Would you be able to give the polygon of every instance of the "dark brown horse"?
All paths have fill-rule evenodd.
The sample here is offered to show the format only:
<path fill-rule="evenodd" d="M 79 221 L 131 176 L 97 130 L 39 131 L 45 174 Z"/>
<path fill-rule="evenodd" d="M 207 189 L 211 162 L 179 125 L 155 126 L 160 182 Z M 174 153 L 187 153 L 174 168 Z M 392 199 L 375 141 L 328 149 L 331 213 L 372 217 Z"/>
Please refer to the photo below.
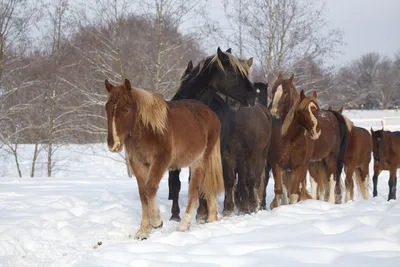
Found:
<path fill-rule="evenodd" d="M 373 186 L 373 196 L 376 197 L 378 193 L 377 192 L 377 187 L 378 177 L 382 170 L 386 170 L 390 172 L 389 185 L 389 189 L 388 200 L 396 199 L 397 176 L 396 175 L 397 169 L 400 168 L 400 132 L 398 131 L 394 132 L 382 130 L 373 131 L 372 127 L 371 129 L 372 137 L 374 165 Z"/>
<path fill-rule="evenodd" d="M 354 126 L 353 122 L 345 116 L 342 115 L 346 121 L 349 131 L 349 138 L 344 161 L 344 170 L 346 175 L 345 182 L 346 189 L 345 202 L 347 202 L 354 199 L 354 186 L 353 175 L 355 176 L 358 190 L 364 199 L 368 199 L 369 175 L 369 165 L 371 160 L 372 148 L 372 143 L 371 134 L 365 129 L 360 127 Z M 342 114 L 343 110 L 343 107 L 337 111 Z M 329 105 L 328 110 L 333 109 Z"/>
<path fill-rule="evenodd" d="M 230 51 L 222 52 L 218 47 L 217 54 L 206 58 L 200 61 L 193 69 L 189 64 L 177 92 L 171 100 L 186 99 L 193 99 L 204 103 L 210 107 L 217 115 L 221 123 L 221 152 L 223 155 L 230 131 L 234 113 L 237 111 L 240 105 L 245 107 L 254 106 L 257 95 L 257 93 L 249 78 L 252 59 L 239 61 L 239 59 L 232 55 Z M 169 199 L 173 199 L 173 204 L 171 210 L 172 215 L 171 220 L 180 220 L 179 211 L 178 196 L 180 189 L 179 171 L 175 171 L 169 173 Z M 207 211 L 207 206 L 204 200 L 200 198 L 200 203 L 196 218 L 199 223 L 203 222 Z M 219 61 L 214 61 L 216 57 Z"/>
<path fill-rule="evenodd" d="M 217 116 L 205 105 L 196 101 L 185 100 L 170 102 L 166 102 L 161 94 L 154 94 L 142 89 L 132 88 L 129 80 L 125 79 L 124 84 L 115 86 L 106 80 L 105 84 L 108 94 L 106 105 L 108 128 L 107 144 L 111 152 L 119 152 L 125 148 L 131 169 L 137 180 L 142 209 L 142 219 L 140 228 L 135 235 L 136 239 L 147 239 L 152 228 L 158 228 L 163 226 L 156 197 L 160 181 L 165 171 L 189 166 L 192 171 L 192 178 L 189 188 L 187 209 L 177 230 L 184 231 L 189 229 L 192 211 L 200 195 L 204 196 L 208 205 L 208 221 L 216 221 L 218 212 L 216 199 L 219 193 L 223 191 L 223 182 L 220 151 L 220 133 L 221 125 Z"/>

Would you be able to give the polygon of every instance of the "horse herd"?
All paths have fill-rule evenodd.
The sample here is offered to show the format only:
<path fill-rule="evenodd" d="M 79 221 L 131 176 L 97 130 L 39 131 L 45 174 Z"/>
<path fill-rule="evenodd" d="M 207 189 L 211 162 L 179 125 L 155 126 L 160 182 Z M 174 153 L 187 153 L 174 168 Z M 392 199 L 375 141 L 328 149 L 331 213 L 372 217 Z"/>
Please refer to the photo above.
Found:
<path fill-rule="evenodd" d="M 354 190 L 353 173 L 363 199 L 368 199 L 369 165 L 372 153 L 374 158 L 373 196 L 377 196 L 377 177 L 382 170 L 390 170 L 389 189 L 389 199 L 396 199 L 396 169 L 400 167 L 400 133 L 379 130 L 370 132 L 355 125 L 342 114 L 342 110 L 320 109 L 316 90 L 310 96 L 296 90 L 293 75 L 286 79 L 280 72 L 271 89 L 272 94 L 268 105 L 268 83 L 251 82 L 251 67 L 254 59 L 241 59 L 233 55 L 230 48 L 224 52 L 218 47 L 216 54 L 203 59 L 195 66 L 190 62 L 181 77 L 179 87 L 171 100 L 167 101 L 159 94 L 133 87 L 127 78 L 123 84 L 115 85 L 106 80 L 105 85 L 108 95 L 105 107 L 107 116 L 108 130 L 107 143 L 111 152 L 120 152 L 125 149 L 131 169 L 137 180 L 142 210 L 141 225 L 134 238 L 141 240 L 146 239 L 153 228 L 160 228 L 163 224 L 156 198 L 156 194 L 163 174 L 168 170 L 169 198 L 173 202 L 171 210 L 171 220 L 179 221 L 178 231 L 185 231 L 189 229 L 192 211 L 198 203 L 196 219 L 199 224 L 218 220 L 217 196 L 224 190 L 223 216 L 233 216 L 236 205 L 239 214 L 253 213 L 260 209 L 266 209 L 266 190 L 271 169 L 274 177 L 274 198 L 270 206 L 271 210 L 282 204 L 292 204 L 305 199 L 315 199 L 326 200 L 332 203 L 342 203 L 342 184 L 340 179 L 343 168 L 345 172 L 345 201 L 353 200 Z M 179 175 L 182 167 L 189 167 L 190 173 L 187 207 L 181 219 L 178 199 L 181 186 Z M 307 192 L 307 171 L 310 175 L 311 195 Z"/>

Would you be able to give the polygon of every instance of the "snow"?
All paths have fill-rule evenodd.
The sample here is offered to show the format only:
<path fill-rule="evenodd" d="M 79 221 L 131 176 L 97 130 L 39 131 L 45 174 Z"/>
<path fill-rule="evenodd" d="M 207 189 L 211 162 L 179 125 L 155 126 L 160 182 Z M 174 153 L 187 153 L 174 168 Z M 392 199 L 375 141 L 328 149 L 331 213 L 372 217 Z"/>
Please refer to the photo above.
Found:
<path fill-rule="evenodd" d="M 339 205 L 313 200 L 304 201 L 297 204 L 244 216 L 236 216 L 227 219 L 220 217 L 219 222 L 197 225 L 193 216 L 190 230 L 184 233 L 176 231 L 178 223 L 169 221 L 171 204 L 168 198 L 167 172 L 161 182 L 157 197 L 164 225 L 162 229 L 153 230 L 148 240 L 138 241 L 131 238 L 139 228 L 141 216 L 141 208 L 135 179 L 126 177 L 126 168 L 120 156 L 109 152 L 104 144 L 92 145 L 72 145 L 60 148 L 55 155 L 57 167 L 52 178 L 46 178 L 45 153 L 41 150 L 36 178 L 29 178 L 33 146 L 25 145 L 20 147 L 20 157 L 23 179 L 18 178 L 13 157 L 4 154 L 0 159 L 0 266 L 71 266 L 84 267 L 107 266 L 119 267 L 126 266 L 272 266 L 293 266 L 398 266 L 400 259 L 400 201 L 387 201 L 388 187 L 388 172 L 383 172 L 379 178 L 378 197 L 363 201 L 356 190 L 355 201 Z M 346 111 L 350 119 L 391 117 L 400 116 L 397 112 L 359 111 Z M 188 169 L 184 169 L 181 174 L 182 188 L 180 198 L 181 215 L 186 205 Z M 365 127 L 380 126 L 379 122 L 358 121 L 354 124 Z M 273 199 L 273 180 L 268 188 L 268 203 Z M 219 212 L 222 212 L 223 194 L 219 198 Z M 400 126 L 400 120 L 389 122 Z M 372 197 L 372 182 L 369 190 Z M 370 166 L 372 178 L 372 162 Z"/>

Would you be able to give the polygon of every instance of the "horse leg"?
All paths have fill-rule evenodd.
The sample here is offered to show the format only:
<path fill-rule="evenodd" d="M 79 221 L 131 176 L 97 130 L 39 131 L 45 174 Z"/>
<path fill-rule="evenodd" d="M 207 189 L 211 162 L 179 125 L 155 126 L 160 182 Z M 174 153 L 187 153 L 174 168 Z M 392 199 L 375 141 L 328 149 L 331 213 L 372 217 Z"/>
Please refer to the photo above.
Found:
<path fill-rule="evenodd" d="M 202 197 L 199 197 L 199 206 L 197 210 L 196 218 L 196 222 L 199 224 L 204 224 L 207 220 L 208 208 L 208 204 L 207 200 Z"/>
<path fill-rule="evenodd" d="M 261 174 L 258 172 L 251 171 L 252 176 L 249 176 L 247 180 L 247 186 L 249 193 L 249 203 L 248 208 L 250 213 L 253 213 L 258 211 L 259 207 L 259 203 L 258 192 L 259 182 Z"/>
<path fill-rule="evenodd" d="M 251 176 L 247 163 L 244 162 L 244 158 L 240 160 L 239 159 L 237 164 L 238 168 L 237 169 L 238 177 L 237 190 L 239 190 L 240 197 L 241 197 L 238 209 L 238 214 L 241 215 L 249 214 L 249 200 L 250 188 L 248 188 L 248 180 L 253 178 L 249 177 Z"/>
<path fill-rule="evenodd" d="M 272 170 L 275 182 L 274 189 L 275 196 L 274 197 L 273 201 L 271 202 L 270 209 L 276 208 L 280 206 L 280 200 L 282 193 L 282 188 L 283 170 L 279 167 L 275 165 L 275 166 L 272 167 Z"/>
<path fill-rule="evenodd" d="M 234 215 L 234 193 L 235 173 L 235 169 L 233 165 L 231 160 L 229 160 L 224 157 L 223 158 L 223 171 L 225 191 L 224 205 L 223 214 L 224 217 L 229 217 Z"/>
<path fill-rule="evenodd" d="M 132 160 L 129 160 L 130 165 L 133 173 L 135 175 L 138 186 L 140 199 L 142 208 L 142 212 L 141 225 L 139 229 L 135 235 L 135 239 L 142 240 L 147 239 L 149 235 L 152 228 L 150 224 L 149 216 L 148 211 L 148 203 L 147 198 L 145 194 L 147 174 L 148 172 L 148 168 L 140 163 L 133 164 Z"/>
<path fill-rule="evenodd" d="M 169 174 L 168 181 L 169 189 L 169 193 L 168 200 L 172 200 L 171 215 L 172 213 L 170 220 L 177 221 L 179 222 L 181 220 L 180 218 L 179 195 L 181 187 L 181 184 L 179 176 L 181 170 L 177 169 L 179 170 L 170 171 Z"/>
<path fill-rule="evenodd" d="M 301 165 L 294 169 L 294 176 L 292 180 L 290 196 L 290 204 L 296 204 L 298 201 L 300 194 L 300 184 L 306 179 L 307 171 L 307 165 Z"/>
<path fill-rule="evenodd" d="M 336 160 L 333 159 L 333 157 L 329 157 L 325 159 L 324 158 L 325 165 L 325 169 L 326 173 L 329 178 L 328 182 L 329 190 L 329 197 L 328 202 L 333 203 L 335 203 L 335 188 L 337 183 L 336 181 L 338 178 L 340 183 L 340 176 L 338 177 L 336 177 Z"/>
<path fill-rule="evenodd" d="M 396 173 L 397 169 L 395 167 L 390 169 L 390 176 L 388 184 L 389 186 L 389 190 L 388 201 L 392 199 L 395 200 L 396 200 L 396 194 L 397 180 Z"/>
<path fill-rule="evenodd" d="M 346 175 L 345 180 L 346 193 L 345 196 L 345 202 L 352 201 L 354 200 L 354 186 L 353 175 L 355 171 L 355 165 L 352 163 L 347 166 L 346 165 L 345 172 Z"/>
<path fill-rule="evenodd" d="M 310 174 L 311 190 L 311 195 L 312 199 L 318 200 L 317 199 L 318 185 L 317 181 L 318 173 L 316 168 L 315 163 L 310 163 L 308 167 L 308 169 Z"/>
<path fill-rule="evenodd" d="M 359 179 L 356 180 L 359 181 L 359 186 L 363 199 L 368 199 L 369 191 L 368 192 L 369 186 L 369 162 L 362 164 L 360 168 L 359 166 L 359 171 L 360 175 Z"/>
<path fill-rule="evenodd" d="M 382 170 L 378 167 L 375 167 L 374 165 L 373 185 L 373 197 L 376 197 L 378 195 L 377 188 L 378 181 L 378 177 Z"/>
<path fill-rule="evenodd" d="M 293 180 L 293 175 L 291 172 L 285 171 L 283 173 L 283 182 L 282 187 L 281 204 L 284 205 L 288 205 L 289 203 L 289 193 L 291 189 Z"/>
<path fill-rule="evenodd" d="M 187 206 L 184 214 L 180 223 L 178 227 L 178 231 L 186 231 L 188 230 L 190 226 L 191 216 L 193 209 L 199 197 L 198 190 L 200 181 L 205 178 L 204 177 L 205 173 L 200 163 L 195 164 L 195 166 L 191 167 L 192 172 L 190 173 L 192 174 L 190 184 L 189 182 L 188 201 Z"/>
<path fill-rule="evenodd" d="M 148 202 L 150 222 L 153 228 L 161 228 L 163 225 L 160 214 L 159 208 L 156 200 L 156 196 L 159 186 L 159 184 L 162 178 L 164 173 L 168 166 L 169 162 L 169 157 L 166 155 L 156 157 L 150 167 L 149 177 L 146 186 L 145 192 Z"/>
<path fill-rule="evenodd" d="M 264 174 L 264 185 L 261 184 L 262 195 L 261 208 L 262 209 L 266 210 L 266 196 L 267 188 L 269 181 L 270 176 L 271 166 L 267 161 L 266 164 Z"/>

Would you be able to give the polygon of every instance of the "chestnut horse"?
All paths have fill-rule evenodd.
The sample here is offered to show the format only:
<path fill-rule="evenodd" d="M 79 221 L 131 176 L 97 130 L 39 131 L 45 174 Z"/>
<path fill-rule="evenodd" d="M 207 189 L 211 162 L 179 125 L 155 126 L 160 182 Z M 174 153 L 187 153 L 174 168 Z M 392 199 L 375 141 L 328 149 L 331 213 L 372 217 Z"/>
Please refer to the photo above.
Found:
<path fill-rule="evenodd" d="M 355 176 L 358 190 L 364 199 L 368 199 L 369 175 L 369 165 L 371 160 L 372 148 L 372 143 L 371 134 L 365 129 L 360 127 L 354 126 L 353 122 L 348 118 L 346 116 L 342 115 L 347 123 L 349 131 L 349 138 L 344 161 L 344 168 L 346 176 L 345 181 L 346 190 L 345 201 L 346 202 L 354 199 L 354 186 L 353 175 Z M 342 114 L 343 110 L 343 107 L 337 111 Z M 333 110 L 330 105 L 327 110 Z"/>
<path fill-rule="evenodd" d="M 341 203 L 341 184 L 340 177 L 343 167 L 344 158 L 348 140 L 348 132 L 346 122 L 341 114 L 335 111 L 329 111 L 321 109 L 316 120 L 318 120 L 318 127 L 315 131 L 315 145 L 310 163 L 308 168 L 311 177 L 312 197 L 317 200 L 317 192 L 319 197 L 323 199 L 323 194 L 329 183 L 329 202 Z M 273 89 L 273 99 L 270 105 L 272 116 L 279 118 L 299 97 L 298 91 L 294 88 L 292 74 L 291 83 L 282 83 Z M 281 73 L 278 78 L 278 81 L 282 79 Z"/>
<path fill-rule="evenodd" d="M 319 110 L 319 105 L 316 98 L 316 93 L 312 96 L 306 96 L 302 90 L 299 99 L 291 99 L 291 101 L 285 101 L 278 105 L 281 97 L 292 97 L 294 95 L 282 90 L 284 88 L 289 91 L 295 91 L 297 92 L 293 84 L 294 74 L 288 79 L 284 79 L 282 74 L 280 73 L 272 88 L 272 92 L 274 96 L 270 105 L 271 114 L 275 117 L 272 126 L 272 135 L 270 149 L 268 155 L 268 163 L 272 170 L 275 182 L 275 195 L 271 205 L 271 209 L 279 206 L 281 197 L 284 204 L 287 204 L 287 197 L 288 193 L 286 187 L 283 187 L 283 179 L 293 181 L 290 193 L 290 203 L 297 203 L 300 196 L 300 184 L 304 184 L 306 177 L 308 164 L 313 152 L 315 140 L 319 138 L 319 124 L 317 118 Z M 263 189 L 266 190 L 267 182 Z M 265 190 L 263 195 L 265 196 Z"/>
<path fill-rule="evenodd" d="M 382 170 L 386 170 L 390 172 L 389 184 L 389 189 L 388 200 L 396 199 L 396 191 L 397 181 L 396 172 L 399 167 L 400 169 L 400 131 L 392 132 L 391 131 L 379 130 L 375 131 L 371 128 L 372 137 L 374 165 L 373 186 L 373 197 L 377 197 L 377 187 L 378 177 Z"/>
<path fill-rule="evenodd" d="M 160 228 L 163 224 L 160 215 L 159 207 L 156 200 L 156 196 L 161 178 L 166 170 L 180 168 L 189 166 L 192 171 L 192 178 L 189 188 L 187 209 L 177 230 L 184 231 L 189 229 L 192 210 L 195 206 L 199 195 L 205 196 L 208 206 L 208 221 L 210 222 L 218 220 L 217 197 L 219 193 L 223 191 L 223 181 L 220 151 L 220 131 L 221 127 L 218 116 L 201 102 L 186 100 L 166 102 L 161 94 L 154 94 L 142 89 L 132 88 L 129 80 L 125 79 L 125 84 L 114 86 L 106 79 L 105 84 L 108 94 L 108 98 L 105 106 L 107 115 L 108 129 L 107 143 L 111 152 L 121 152 L 125 148 L 131 169 L 137 180 L 142 209 L 142 218 L 140 227 L 134 238 L 142 240 L 148 237 L 152 228 Z"/>
<path fill-rule="evenodd" d="M 216 55 L 210 56 L 202 60 L 194 67 L 189 63 L 181 79 L 181 83 L 175 95 L 173 96 L 172 101 L 180 99 L 194 99 L 202 102 L 210 107 L 217 115 L 221 123 L 221 153 L 223 153 L 227 142 L 229 133 L 233 119 L 233 113 L 237 110 L 240 105 L 249 106 L 254 106 L 257 94 L 253 84 L 249 81 L 250 67 L 252 62 L 252 58 L 244 62 L 239 61 L 236 57 L 232 55 L 230 49 L 223 53 L 218 46 Z M 169 173 L 169 199 L 173 200 L 171 211 L 171 220 L 180 221 L 179 213 L 180 211 L 178 200 L 181 184 L 179 177 L 180 169 Z M 207 212 L 207 207 L 205 199 L 200 199 L 196 218 L 199 223 L 203 222 Z"/>

